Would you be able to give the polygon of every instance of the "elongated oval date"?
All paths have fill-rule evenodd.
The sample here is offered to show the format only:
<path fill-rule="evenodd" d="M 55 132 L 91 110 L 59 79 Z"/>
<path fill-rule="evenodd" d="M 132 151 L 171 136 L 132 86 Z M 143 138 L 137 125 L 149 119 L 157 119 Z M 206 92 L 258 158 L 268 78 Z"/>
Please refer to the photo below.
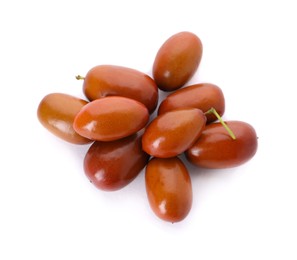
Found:
<path fill-rule="evenodd" d="M 145 177 L 146 191 L 150 206 L 154 213 L 163 220 L 171 222 L 177 222 L 182 220 L 189 214 L 192 204 L 192 186 L 190 177 L 187 169 L 181 160 L 176 157 L 164 159 L 158 158 L 153 158 L 148 164 L 146 168 Z"/>
<path fill-rule="evenodd" d="M 158 89 L 156 84 L 152 78 L 145 74 L 139 71 L 129 68 L 120 66 L 108 65 L 100 65 L 96 66 L 89 71 L 84 79 L 83 88 L 84 93 L 89 100 L 93 100 L 104 97 L 109 96 L 121 96 L 129 98 L 134 99 L 144 104 L 148 109 L 151 114 L 154 111 L 157 105 L 158 101 Z"/>
<path fill-rule="evenodd" d="M 98 188 L 102 190 L 109 191 L 119 190 L 127 185 L 137 176 L 147 163 L 149 159 L 149 155 L 142 150 L 141 141 L 142 134 L 137 133 L 130 136 L 119 140 L 107 142 L 99 142 L 97 141 L 92 144 L 87 153 L 84 160 L 84 170 L 86 175 L 93 184 Z"/>
<path fill-rule="evenodd" d="M 189 81 L 196 71 L 200 63 L 203 49 L 202 44 L 199 38 L 194 34 L 190 32 L 180 32 L 170 37 L 160 48 L 157 53 L 153 66 L 153 77 L 158 86 L 161 90 L 168 91 L 172 91 L 177 89 L 181 87 L 188 81 Z"/>
<path fill-rule="evenodd" d="M 95 100 L 84 106 L 75 118 L 73 125 L 76 132 L 82 136 L 93 140 L 102 141 L 111 141 L 126 137 L 137 132 L 145 126 L 149 119 L 149 114 L 147 108 L 141 103 L 132 99 L 113 96 L 115 97 L 107 97 Z"/>
<path fill-rule="evenodd" d="M 213 123 L 206 126 L 200 137 L 192 147 L 186 151 L 186 158 L 192 163 L 198 166 L 208 168 L 226 168 L 238 166 L 246 162 L 254 156 L 257 150 L 258 142 L 256 133 L 254 129 L 250 124 L 240 121 L 230 121 L 226 123 L 237 137 L 234 141 L 223 126 L 219 123 Z"/>
<path fill-rule="evenodd" d="M 205 126 L 206 122 L 206 118 L 202 111 L 198 109 L 194 108 L 186 108 L 184 109 L 179 109 L 171 111 L 157 117 L 150 123 L 146 129 L 142 139 L 142 144 L 144 151 L 153 156 L 161 158 L 167 158 L 176 156 L 182 153 L 186 150 L 193 145 L 200 135 Z"/>
<path fill-rule="evenodd" d="M 38 107 L 37 111 L 37 115 L 40 122 L 45 128 L 58 137 L 68 142 L 76 144 L 86 144 L 92 141 L 81 136 L 73 130 L 73 123 L 75 117 L 78 113 L 88 102 L 84 100 L 77 98 L 73 96 L 61 93 L 52 93 L 45 96 L 41 101 Z"/>
<path fill-rule="evenodd" d="M 213 84 L 207 83 L 200 83 L 179 89 L 167 96 L 162 102 L 159 107 L 158 112 L 159 115 L 172 110 L 179 108 L 192 107 L 197 108 L 205 112 L 212 108 L 214 108 L 221 117 L 224 113 L 225 109 L 225 101 L 223 93 L 221 89 L 217 86 Z M 207 124 L 217 120 L 217 117 L 212 113 L 206 115 L 207 119 Z"/>

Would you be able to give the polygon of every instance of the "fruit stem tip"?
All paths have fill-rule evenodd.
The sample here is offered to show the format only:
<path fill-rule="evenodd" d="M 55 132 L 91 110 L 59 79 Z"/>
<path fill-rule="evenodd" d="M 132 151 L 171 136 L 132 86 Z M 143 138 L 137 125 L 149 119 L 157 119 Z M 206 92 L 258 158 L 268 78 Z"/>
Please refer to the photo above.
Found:
<path fill-rule="evenodd" d="M 78 80 L 84 80 L 86 78 L 80 75 L 77 75 L 76 78 Z"/>

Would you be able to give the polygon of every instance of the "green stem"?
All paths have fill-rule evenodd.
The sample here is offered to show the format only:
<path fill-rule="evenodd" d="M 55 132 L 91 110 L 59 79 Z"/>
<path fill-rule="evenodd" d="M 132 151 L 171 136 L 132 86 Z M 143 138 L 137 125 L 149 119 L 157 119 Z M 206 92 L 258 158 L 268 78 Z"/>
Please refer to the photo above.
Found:
<path fill-rule="evenodd" d="M 210 114 L 214 114 L 217 118 L 227 131 L 233 140 L 237 139 L 236 138 L 233 132 L 228 126 L 222 119 L 221 117 L 214 108 L 209 109 L 206 113 L 205 111 L 205 115 Z"/>
<path fill-rule="evenodd" d="M 85 77 L 78 75 L 76 77 L 77 80 L 84 80 L 85 78 Z"/>

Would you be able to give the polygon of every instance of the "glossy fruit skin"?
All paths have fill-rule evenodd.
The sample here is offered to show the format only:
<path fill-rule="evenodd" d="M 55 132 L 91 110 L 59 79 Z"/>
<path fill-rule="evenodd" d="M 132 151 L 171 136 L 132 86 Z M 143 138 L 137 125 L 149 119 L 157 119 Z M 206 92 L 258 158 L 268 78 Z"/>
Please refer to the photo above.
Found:
<path fill-rule="evenodd" d="M 91 142 L 91 140 L 81 136 L 73 130 L 73 123 L 75 117 L 78 113 L 88 102 L 73 96 L 61 93 L 52 93 L 47 95 L 43 98 L 39 104 L 37 111 L 37 115 L 40 122 L 45 128 L 58 137 L 68 142 L 75 144 L 86 144 Z"/>
<path fill-rule="evenodd" d="M 145 177 L 146 191 L 150 206 L 154 213 L 163 220 L 174 223 L 182 220 L 189 214 L 192 204 L 192 186 L 190 177 L 187 169 L 181 160 L 178 157 L 168 158 L 169 159 L 154 158 L 149 162 L 146 168 Z"/>
<path fill-rule="evenodd" d="M 163 158 L 167 158 L 176 156 L 182 153 L 194 144 L 200 135 L 206 124 L 206 118 L 201 110 L 194 108 L 186 108 L 184 109 L 178 109 L 163 114 L 155 118 L 146 128 L 142 140 L 142 144 L 143 150 L 154 157 Z"/>
<path fill-rule="evenodd" d="M 116 96 L 94 100 L 82 108 L 82 109 L 77 115 L 74 120 L 73 127 L 78 134 L 87 138 L 98 141 L 111 141 L 120 139 L 126 137 L 135 133 L 142 129 L 147 123 L 149 119 L 149 114 L 147 108 L 141 103 L 132 99 Z"/>
<path fill-rule="evenodd" d="M 129 98 L 134 99 L 144 104 L 148 109 L 151 114 L 154 111 L 157 105 L 158 101 L 158 89 L 156 84 L 152 78 L 145 74 L 139 71 L 129 68 L 120 66 L 108 65 L 99 65 L 91 69 L 87 74 L 84 79 L 83 87 L 83 91 L 87 98 L 92 101 L 96 99 L 108 96 L 121 96 Z"/>
<path fill-rule="evenodd" d="M 153 77 L 159 88 L 164 91 L 172 91 L 177 89 L 183 86 L 193 76 L 197 69 L 200 63 L 202 56 L 203 49 L 202 44 L 199 38 L 194 34 L 190 32 L 181 32 L 172 36 L 167 40 L 163 44 L 158 51 L 154 61 L 153 68 Z"/>
<path fill-rule="evenodd" d="M 217 86 L 213 84 L 207 83 L 201 83 L 182 88 L 177 90 L 166 97 L 161 103 L 158 110 L 159 115 L 172 110 L 179 108 L 192 107 L 197 108 L 201 110 L 205 113 L 206 112 L 213 107 L 218 113 L 221 117 L 224 113 L 225 109 L 225 101 L 223 93 L 221 89 Z M 217 120 L 216 116 L 212 114 L 207 114 L 207 124 Z"/>
<path fill-rule="evenodd" d="M 127 185 L 137 176 L 147 163 L 149 159 L 149 155 L 142 150 L 141 143 L 141 139 L 142 135 L 139 133 L 135 134 L 119 140 L 108 142 L 94 142 L 89 149 L 84 160 L 84 171 L 89 180 L 99 189 L 107 191 L 113 191 L 121 189 Z"/>
<path fill-rule="evenodd" d="M 190 149 L 186 151 L 186 156 L 189 161 L 194 164 L 201 167 L 218 169 L 221 168 L 228 168 L 238 166 L 250 160 L 256 153 L 258 145 L 257 136 L 254 128 L 250 124 L 240 121 L 230 121 L 226 123 L 237 137 L 234 141 L 223 126 L 219 123 L 213 123 L 206 126 L 200 137 L 197 141 Z"/>

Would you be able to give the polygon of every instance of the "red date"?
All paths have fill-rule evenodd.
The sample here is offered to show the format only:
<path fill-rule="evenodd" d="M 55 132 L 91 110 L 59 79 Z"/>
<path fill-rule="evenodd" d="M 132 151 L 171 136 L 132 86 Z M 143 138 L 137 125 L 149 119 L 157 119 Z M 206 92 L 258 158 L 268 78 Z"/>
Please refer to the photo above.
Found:
<path fill-rule="evenodd" d="M 38 107 L 37 112 L 38 118 L 40 122 L 45 128 L 58 137 L 68 142 L 75 144 L 86 144 L 92 142 L 89 139 L 79 135 L 73 128 L 73 123 L 76 116 L 79 112 L 88 102 L 70 95 L 61 93 L 53 93 L 49 94 L 42 99 Z"/>
<path fill-rule="evenodd" d="M 73 126 L 76 132 L 82 136 L 93 140 L 102 141 L 111 141 L 123 138 L 133 134 L 142 129 L 147 123 L 149 119 L 149 114 L 147 108 L 141 103 L 132 99 L 113 96 L 115 97 L 107 97 L 95 100 L 84 106 L 75 118 Z"/>
<path fill-rule="evenodd" d="M 93 184 L 98 188 L 102 190 L 111 191 L 117 190 L 122 188 L 129 184 L 139 173 L 146 165 L 149 159 L 149 155 L 142 150 L 141 143 L 142 134 L 138 133 L 119 140 L 107 142 L 99 142 L 97 141 L 92 144 L 87 153 L 84 160 L 84 170 L 86 175 Z"/>
<path fill-rule="evenodd" d="M 183 109 L 179 109 L 168 112 L 159 116 L 154 119 L 146 129 L 142 139 L 142 144 L 144 151 L 153 156 L 161 158 L 167 158 L 176 156 L 183 152 L 193 145 L 200 135 L 205 126 L 206 122 L 206 118 L 202 111 L 198 109 L 194 108 L 187 108 Z"/>
<path fill-rule="evenodd" d="M 147 195 L 151 207 L 154 213 L 160 218 L 166 221 L 172 222 L 177 222 L 183 220 L 188 214 L 192 205 L 192 186 L 190 177 L 188 171 L 182 161 L 176 157 L 166 159 L 154 158 L 148 163 L 146 168 L 145 179 Z"/>
<path fill-rule="evenodd" d="M 159 107 L 158 112 L 159 115 L 172 110 L 180 108 L 191 107 L 197 108 L 205 112 L 206 112 L 212 108 L 214 108 L 221 117 L 224 113 L 225 109 L 225 101 L 223 93 L 221 89 L 217 86 L 213 84 L 207 83 L 200 83 L 179 89 L 167 96 L 162 102 Z M 214 114 L 210 113 L 206 115 L 208 124 L 218 119 Z"/>
<path fill-rule="evenodd" d="M 177 89 L 183 86 L 193 76 L 197 69 L 200 63 L 202 56 L 202 44 L 199 38 L 194 34 L 190 32 L 180 32 L 170 37 L 160 48 L 155 58 L 153 66 L 153 77 L 156 81 L 157 85 L 161 90 L 168 91 L 172 91 Z"/>
<path fill-rule="evenodd" d="M 158 89 L 156 84 L 152 78 L 145 74 L 139 71 L 129 68 L 120 66 L 110 65 L 100 65 L 91 69 L 87 74 L 84 79 L 83 88 L 84 93 L 89 100 L 93 100 L 101 98 L 108 96 L 121 96 L 137 100 L 145 105 L 151 114 L 155 109 L 158 102 Z"/>
<path fill-rule="evenodd" d="M 208 168 L 226 168 L 238 166 L 246 162 L 254 156 L 257 150 L 258 145 L 256 132 L 252 126 L 244 122 L 238 121 L 230 121 L 226 123 L 233 132 L 236 137 L 234 141 L 220 123 L 213 123 L 206 126 L 200 137 L 192 147 L 186 151 L 186 156 L 190 162 L 198 166 Z"/>

